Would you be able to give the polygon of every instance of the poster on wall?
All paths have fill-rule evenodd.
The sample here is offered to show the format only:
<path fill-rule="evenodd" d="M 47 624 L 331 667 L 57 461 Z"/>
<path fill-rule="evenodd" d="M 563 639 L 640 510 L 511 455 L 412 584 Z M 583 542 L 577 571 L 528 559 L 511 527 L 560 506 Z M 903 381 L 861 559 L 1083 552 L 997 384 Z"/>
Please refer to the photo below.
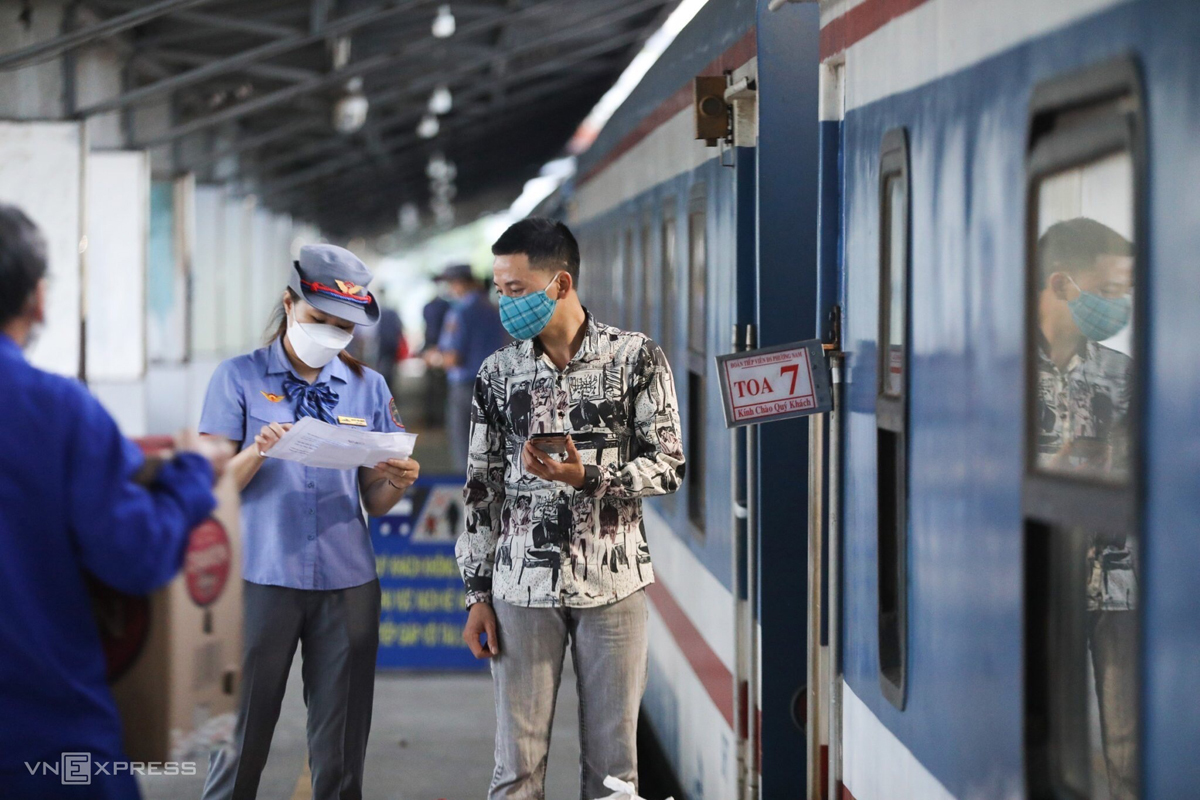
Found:
<path fill-rule="evenodd" d="M 87 246 L 82 234 L 83 153 L 86 146 L 82 124 L 73 122 L 4 122 L 0 123 L 0 202 L 20 207 L 41 230 L 46 242 L 50 277 L 53 288 L 47 298 L 47 322 L 29 354 L 31 362 L 44 369 L 66 375 L 79 376 L 81 353 L 81 250 Z"/>
<path fill-rule="evenodd" d="M 380 668 L 422 670 L 487 670 L 488 660 L 476 660 L 460 636 L 468 615 L 464 607 L 464 591 L 455 556 L 455 544 L 464 522 L 463 477 L 422 477 L 388 515 L 371 520 L 370 527 L 381 591 L 380 639 L 377 664 Z"/>

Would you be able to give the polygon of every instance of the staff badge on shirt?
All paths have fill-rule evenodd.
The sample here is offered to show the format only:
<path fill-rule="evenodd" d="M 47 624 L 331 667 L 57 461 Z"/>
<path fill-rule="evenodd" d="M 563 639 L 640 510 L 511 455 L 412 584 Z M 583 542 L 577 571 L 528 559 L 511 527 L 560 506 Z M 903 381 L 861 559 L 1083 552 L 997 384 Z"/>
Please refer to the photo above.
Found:
<path fill-rule="evenodd" d="M 284 399 L 285 395 L 277 394 L 270 393 L 265 391 L 261 391 L 261 394 L 269 401 L 273 403 L 278 403 Z"/>
<path fill-rule="evenodd" d="M 337 420 L 339 424 L 344 425 L 363 427 L 367 427 L 367 422 L 365 419 L 346 416 L 338 416 Z"/>

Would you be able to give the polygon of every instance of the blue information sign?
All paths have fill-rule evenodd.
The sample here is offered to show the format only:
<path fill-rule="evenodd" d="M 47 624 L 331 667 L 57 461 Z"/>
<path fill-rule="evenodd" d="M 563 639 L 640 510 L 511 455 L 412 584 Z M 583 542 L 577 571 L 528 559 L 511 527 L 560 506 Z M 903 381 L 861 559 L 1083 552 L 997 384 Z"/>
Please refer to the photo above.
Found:
<path fill-rule="evenodd" d="M 488 668 L 487 660 L 476 660 L 460 636 L 467 617 L 464 605 L 464 591 L 454 554 L 455 542 L 464 525 L 463 477 L 432 477 L 420 479 L 388 515 L 371 520 L 370 529 L 382 594 L 378 663 L 379 668 L 425 670 L 480 670 Z"/>

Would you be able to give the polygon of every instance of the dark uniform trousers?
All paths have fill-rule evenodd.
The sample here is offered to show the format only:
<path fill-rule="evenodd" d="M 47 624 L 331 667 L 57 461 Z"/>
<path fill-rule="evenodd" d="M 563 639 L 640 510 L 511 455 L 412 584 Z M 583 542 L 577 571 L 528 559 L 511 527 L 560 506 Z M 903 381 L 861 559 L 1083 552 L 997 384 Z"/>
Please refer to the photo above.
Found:
<path fill-rule="evenodd" d="M 245 582 L 245 647 L 239 713 L 232 744 L 212 753 L 203 800 L 239 800 L 255 798 L 279 713 L 297 643 L 301 646 L 303 690 L 307 711 L 307 733 L 314 800 L 357 800 L 362 797 L 362 775 L 371 720 L 380 610 L 380 586 L 377 580 L 359 586 L 340 590 L 303 590 Z"/>

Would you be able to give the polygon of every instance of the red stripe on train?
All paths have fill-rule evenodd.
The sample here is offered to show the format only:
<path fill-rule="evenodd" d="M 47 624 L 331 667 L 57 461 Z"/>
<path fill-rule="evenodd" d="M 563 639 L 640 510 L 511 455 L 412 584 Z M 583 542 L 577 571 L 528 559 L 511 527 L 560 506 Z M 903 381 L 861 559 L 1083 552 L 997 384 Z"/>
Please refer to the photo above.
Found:
<path fill-rule="evenodd" d="M 693 104 L 693 88 L 690 82 L 665 100 L 627 134 L 606 154 L 580 177 L 578 184 L 582 185 L 597 175 L 664 123 Z M 718 75 L 742 66 L 756 55 L 756 28 L 751 28 L 745 35 L 698 73 L 698 75 Z"/>
<path fill-rule="evenodd" d="M 732 729 L 733 723 L 733 675 L 712 649 L 662 582 L 656 582 L 647 586 L 647 593 L 681 651 L 713 702 Z"/>
<path fill-rule="evenodd" d="M 824 60 L 845 50 L 893 20 L 924 4 L 927 0 L 866 0 L 846 13 L 827 22 L 820 31 L 819 54 L 820 59 Z"/>

